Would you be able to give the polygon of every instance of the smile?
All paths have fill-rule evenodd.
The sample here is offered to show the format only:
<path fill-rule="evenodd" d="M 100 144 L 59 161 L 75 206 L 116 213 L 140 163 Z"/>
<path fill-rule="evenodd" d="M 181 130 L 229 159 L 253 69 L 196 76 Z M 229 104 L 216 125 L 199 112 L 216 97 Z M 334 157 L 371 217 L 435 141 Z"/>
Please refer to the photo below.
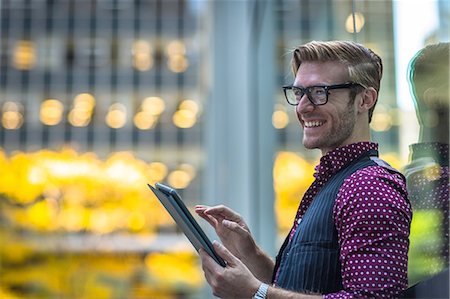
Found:
<path fill-rule="evenodd" d="M 305 121 L 305 123 L 304 124 L 306 128 L 318 127 L 324 124 L 324 122 L 320 121 Z"/>

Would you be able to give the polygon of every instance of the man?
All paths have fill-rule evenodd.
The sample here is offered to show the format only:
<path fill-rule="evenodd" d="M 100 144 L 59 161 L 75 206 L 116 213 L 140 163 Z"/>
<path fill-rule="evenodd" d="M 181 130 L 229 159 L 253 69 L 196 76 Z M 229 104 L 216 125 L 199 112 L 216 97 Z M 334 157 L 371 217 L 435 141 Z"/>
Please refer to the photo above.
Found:
<path fill-rule="evenodd" d="M 410 162 L 406 167 L 404 171 L 407 181 L 408 190 L 412 206 L 416 216 L 413 221 L 413 227 L 428 227 L 426 234 L 411 235 L 410 268 L 410 273 L 414 275 L 412 282 L 433 278 L 420 284 L 411 290 L 416 292 L 415 298 L 449 298 L 448 276 L 449 258 L 449 61 L 449 42 L 428 45 L 416 53 L 409 65 L 409 83 L 416 109 L 416 113 L 420 126 L 420 133 L 418 143 L 410 145 Z M 432 281 L 438 281 L 441 275 L 446 283 L 431 288 Z M 440 276 L 434 276 L 440 272 Z"/>
<path fill-rule="evenodd" d="M 214 227 L 223 244 L 214 243 L 217 251 L 228 264 L 225 268 L 220 267 L 204 251 L 200 252 L 205 277 L 216 296 L 227 298 L 335 298 L 393 298 L 407 286 L 407 266 L 408 240 L 411 218 L 411 212 L 403 176 L 377 158 L 377 144 L 370 142 L 369 124 L 378 96 L 382 71 L 382 61 L 375 53 L 359 44 L 340 41 L 310 42 L 293 50 L 292 67 L 295 78 L 293 85 L 283 87 L 288 102 L 295 106 L 298 119 L 303 129 L 303 145 L 309 149 L 319 148 L 322 152 L 322 157 L 314 175 L 315 180 L 301 200 L 295 221 L 275 261 L 269 257 L 255 244 L 248 227 L 240 215 L 225 206 L 208 207 L 196 206 L 196 212 Z"/>

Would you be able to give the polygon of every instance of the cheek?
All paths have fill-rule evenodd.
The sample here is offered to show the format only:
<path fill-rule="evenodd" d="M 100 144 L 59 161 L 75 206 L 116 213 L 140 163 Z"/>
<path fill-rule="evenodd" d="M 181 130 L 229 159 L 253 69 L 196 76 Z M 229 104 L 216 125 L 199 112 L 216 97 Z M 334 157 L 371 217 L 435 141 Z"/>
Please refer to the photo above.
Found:
<path fill-rule="evenodd" d="M 298 104 L 295 108 L 296 115 L 298 120 L 300 121 L 301 117 L 301 112 L 302 112 L 301 108 L 301 104 Z"/>

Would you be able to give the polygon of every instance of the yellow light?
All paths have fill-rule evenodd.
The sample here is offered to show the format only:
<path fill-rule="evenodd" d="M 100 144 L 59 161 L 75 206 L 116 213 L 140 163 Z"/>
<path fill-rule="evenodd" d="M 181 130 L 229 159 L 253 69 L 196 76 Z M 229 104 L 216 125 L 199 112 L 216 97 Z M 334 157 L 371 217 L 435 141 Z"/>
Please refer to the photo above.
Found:
<path fill-rule="evenodd" d="M 186 99 L 188 100 L 184 100 L 180 103 L 179 108 L 181 110 L 187 110 L 192 111 L 196 116 L 199 112 L 200 108 L 197 102 L 193 101 L 194 100 L 190 100 Z"/>
<path fill-rule="evenodd" d="M 112 105 L 111 106 L 105 118 L 106 124 L 110 127 L 115 129 L 122 128 L 126 123 L 126 107 L 120 103 L 116 103 Z"/>
<path fill-rule="evenodd" d="M 53 222 L 56 216 L 56 211 L 54 205 L 50 204 L 48 200 L 43 200 L 38 202 L 27 208 L 27 217 L 28 221 L 32 224 L 35 229 L 42 230 L 47 230 L 54 229 Z"/>
<path fill-rule="evenodd" d="M 281 129 L 285 128 L 288 124 L 289 122 L 289 118 L 288 114 L 285 111 L 279 110 L 276 111 L 275 110 L 272 116 L 272 122 L 273 126 L 277 129 Z"/>
<path fill-rule="evenodd" d="M 150 53 L 151 51 L 150 43 L 148 41 L 144 40 L 138 40 L 133 43 L 133 54 L 144 53 Z"/>
<path fill-rule="evenodd" d="M 90 113 L 83 110 L 77 109 L 73 109 L 69 112 L 68 116 L 68 120 L 71 125 L 75 127 L 84 127 L 88 125 L 90 123 L 91 119 L 91 115 Z"/>
<path fill-rule="evenodd" d="M 89 227 L 92 231 L 96 233 L 103 234 L 110 233 L 114 228 L 114 223 L 112 220 L 112 216 L 102 209 L 93 210 L 89 218 Z"/>
<path fill-rule="evenodd" d="M 4 103 L 2 108 L 3 112 L 1 122 L 2 120 L 2 126 L 6 129 L 12 129 L 10 130 L 19 129 L 23 124 L 23 117 L 22 112 L 23 108 L 21 104 L 9 101 L 8 101 Z"/>
<path fill-rule="evenodd" d="M 187 58 L 183 55 L 178 54 L 176 55 L 170 56 L 168 62 L 168 69 L 175 73 L 181 73 L 185 71 L 188 67 L 189 66 L 189 62 Z"/>
<path fill-rule="evenodd" d="M 2 109 L 4 112 L 9 111 L 19 112 L 23 110 L 22 104 L 10 101 L 8 101 L 4 103 Z"/>
<path fill-rule="evenodd" d="M 188 110 L 179 110 L 174 113 L 173 117 L 173 121 L 176 126 L 180 128 L 190 128 L 194 126 L 196 122 L 196 116 L 192 111 Z"/>
<path fill-rule="evenodd" d="M 87 126 L 90 122 L 92 118 L 93 111 L 96 103 L 96 101 L 93 95 L 89 93 L 82 93 L 75 96 L 74 101 L 74 108 L 70 111 L 68 116 L 68 120 L 70 124 L 76 127 L 83 127 Z"/>
<path fill-rule="evenodd" d="M 181 41 L 177 40 L 174 40 L 170 42 L 167 47 L 167 54 L 169 57 L 169 58 L 176 55 L 180 55 L 184 56 L 186 53 L 186 48 L 185 44 Z"/>
<path fill-rule="evenodd" d="M 145 261 L 146 270 L 150 273 L 152 278 L 160 285 L 163 285 L 168 288 L 175 288 L 179 285 L 184 285 L 193 288 L 201 288 L 204 281 L 203 273 L 198 266 L 196 260 L 192 256 L 190 245 L 186 242 L 176 242 L 170 246 L 170 251 L 176 251 L 176 253 L 159 253 L 155 252 L 147 255 L 144 261 Z"/>
<path fill-rule="evenodd" d="M 3 156 L 0 149 L 0 163 L 4 169 L 12 169 L 3 174 L 0 184 L 0 192 L 6 194 L 12 203 L 21 203 L 25 208 L 19 213 L 6 213 L 5 217 L 19 227 L 31 230 L 89 231 L 91 233 L 107 233 L 115 231 L 120 232 L 127 231 L 136 232 L 140 231 L 153 232 L 161 225 L 167 225 L 171 219 L 160 205 L 155 200 L 150 202 L 147 191 L 142 191 L 142 185 L 153 179 L 159 181 L 164 179 L 167 173 L 167 167 L 159 161 L 149 164 L 144 161 L 135 159 L 132 153 L 128 152 L 115 153 L 106 161 L 100 161 L 91 153 L 80 155 L 70 149 L 66 149 L 60 153 L 44 150 L 34 153 L 16 153 L 9 159 Z M 181 167 L 187 174 L 189 165 Z M 64 205 L 59 206 L 58 201 L 64 202 Z M 107 192 L 104 191 L 104 186 L 108 186 Z M 44 199 L 36 202 L 36 198 Z M 153 171 L 156 175 L 150 176 Z"/>
<path fill-rule="evenodd" d="M 168 172 L 168 169 L 166 165 L 160 162 L 153 162 L 149 164 L 149 175 L 148 177 L 156 182 L 161 181 L 165 178 Z"/>
<path fill-rule="evenodd" d="M 145 216 L 142 212 L 136 211 L 132 213 L 131 214 L 128 219 L 128 227 L 133 231 L 137 231 L 142 230 L 145 226 L 146 222 L 145 220 Z"/>
<path fill-rule="evenodd" d="M 134 42 L 132 50 L 133 56 L 133 67 L 140 71 L 146 71 L 150 69 L 153 65 L 152 50 L 150 45 L 148 41 L 143 40 L 139 40 L 135 42 Z"/>
<path fill-rule="evenodd" d="M 386 153 L 382 153 L 380 156 L 381 159 L 385 161 L 394 168 L 396 169 L 400 169 L 403 168 L 406 163 L 408 163 L 408 157 L 406 157 L 400 158 L 398 154 L 394 152 L 390 152 Z"/>
<path fill-rule="evenodd" d="M 149 129 L 154 128 L 157 122 L 157 117 L 145 111 L 140 111 L 135 115 L 133 120 L 135 125 L 138 129 L 145 130 Z"/>
<path fill-rule="evenodd" d="M 94 109 L 96 102 L 95 97 L 89 93 L 80 93 L 82 94 L 78 94 L 74 99 L 74 107 L 75 107 L 80 110 L 91 111 Z"/>
<path fill-rule="evenodd" d="M 74 232 L 79 231 L 86 229 L 86 225 L 88 221 L 89 216 L 86 209 L 81 206 L 68 206 L 60 211 L 58 218 L 59 226 L 65 230 Z"/>
<path fill-rule="evenodd" d="M 389 111 L 389 112 L 391 116 L 391 121 L 393 126 L 400 126 L 401 124 L 401 120 L 400 116 L 402 113 L 402 111 L 398 108 L 391 108 Z"/>
<path fill-rule="evenodd" d="M 358 33 L 361 31 L 365 24 L 365 18 L 363 14 L 358 12 L 356 12 L 354 17 L 355 21 L 355 25 L 356 33 Z M 350 33 L 354 33 L 353 18 L 353 14 L 350 14 L 347 18 L 345 24 L 346 31 Z"/>
<path fill-rule="evenodd" d="M 155 116 L 159 116 L 165 109 L 165 104 L 162 98 L 158 97 L 148 97 L 143 100 L 143 101 L 141 105 L 142 110 L 151 114 Z"/>
<path fill-rule="evenodd" d="M 59 100 L 53 99 L 47 99 L 41 103 L 40 114 L 40 121 L 46 125 L 51 126 L 59 124 L 61 122 L 63 113 L 64 106 L 63 105 Z"/>
<path fill-rule="evenodd" d="M 154 59 L 150 56 L 139 54 L 141 55 L 136 55 L 134 58 L 133 65 L 136 69 L 142 72 L 143 71 L 147 71 L 151 69 L 154 63 L 153 60 Z"/>
<path fill-rule="evenodd" d="M 424 177 L 429 181 L 436 181 L 440 179 L 443 173 L 442 168 L 439 164 L 435 163 L 437 164 L 431 165 L 429 166 L 424 169 Z"/>
<path fill-rule="evenodd" d="M 298 205 L 298 198 L 304 194 L 315 178 L 310 174 L 314 172 L 314 163 L 310 163 L 301 156 L 292 152 L 279 152 L 276 156 L 273 169 L 274 187 L 276 195 L 275 210 L 279 227 L 284 231 L 289 229 L 292 224 L 290 219 L 295 216 Z M 294 184 L 291 182 L 297 182 Z"/>
<path fill-rule="evenodd" d="M 7 111 L 3 113 L 2 118 L 2 125 L 5 129 L 16 130 L 14 129 L 19 129 L 23 124 L 23 117 L 21 113 L 20 112 L 12 111 Z"/>
<path fill-rule="evenodd" d="M 189 174 L 185 171 L 179 169 L 171 172 L 168 177 L 168 183 L 172 186 L 177 189 L 182 189 L 186 188 L 189 184 L 191 180 Z"/>
<path fill-rule="evenodd" d="M 378 112 L 373 114 L 372 119 L 370 126 L 373 130 L 378 132 L 382 132 L 386 131 L 390 129 L 392 125 L 391 116 L 387 113 L 382 113 Z"/>
<path fill-rule="evenodd" d="M 184 164 L 180 164 L 178 168 L 182 171 L 186 172 L 189 176 L 191 181 L 193 179 L 194 179 L 196 175 L 196 171 L 195 167 L 187 163 L 182 163 Z"/>
<path fill-rule="evenodd" d="M 22 70 L 26 70 L 30 69 L 35 66 L 36 59 L 35 46 L 33 42 L 24 40 L 20 40 L 22 41 L 18 41 L 15 47 L 13 55 L 13 65 L 18 69 Z"/>

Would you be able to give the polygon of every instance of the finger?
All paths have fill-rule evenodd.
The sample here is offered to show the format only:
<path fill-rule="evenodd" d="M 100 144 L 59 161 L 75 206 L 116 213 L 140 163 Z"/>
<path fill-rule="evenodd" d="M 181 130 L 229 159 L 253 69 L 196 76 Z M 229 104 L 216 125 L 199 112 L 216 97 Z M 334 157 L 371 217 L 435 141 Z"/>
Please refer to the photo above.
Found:
<path fill-rule="evenodd" d="M 203 249 L 200 249 L 199 252 L 202 264 L 202 267 L 206 275 L 211 276 L 212 274 L 213 273 L 218 271 L 221 270 L 222 267 L 218 265 L 216 261 Z"/>
<path fill-rule="evenodd" d="M 199 253 L 201 259 L 202 267 L 206 281 L 210 284 L 211 282 L 212 273 L 209 266 L 209 262 L 206 260 L 210 257 L 209 256 L 202 248 L 201 250 L 200 248 Z"/>
<path fill-rule="evenodd" d="M 238 259 L 238 258 L 233 255 L 227 248 L 218 242 L 217 241 L 213 241 L 213 244 L 214 248 L 219 256 L 226 261 L 227 265 L 232 266 L 237 264 L 239 260 Z"/>
<path fill-rule="evenodd" d="M 193 208 L 195 208 L 195 210 L 203 210 L 203 211 L 209 208 L 209 206 L 203 205 L 197 205 Z"/>
<path fill-rule="evenodd" d="M 196 206 L 195 207 L 195 211 L 197 214 L 199 216 L 204 219 L 208 222 L 214 227 L 218 226 L 217 225 L 217 221 L 213 219 L 210 215 L 205 214 L 205 210 L 209 207 L 208 206 L 198 205 Z"/>
<path fill-rule="evenodd" d="M 207 208 L 209 207 L 205 206 L 198 205 L 194 207 L 195 212 L 199 215 L 200 215 L 204 214 L 205 210 L 209 209 Z"/>
<path fill-rule="evenodd" d="M 216 217 L 217 218 L 221 218 L 231 220 L 237 222 L 242 221 L 242 217 L 237 213 L 231 209 L 223 205 L 219 205 L 219 206 L 210 207 L 203 212 L 206 214 L 211 215 Z"/>
<path fill-rule="evenodd" d="M 203 214 L 198 214 L 198 215 L 209 223 L 212 227 L 216 229 L 218 225 L 219 222 L 213 217 L 209 215 L 202 213 Z"/>

